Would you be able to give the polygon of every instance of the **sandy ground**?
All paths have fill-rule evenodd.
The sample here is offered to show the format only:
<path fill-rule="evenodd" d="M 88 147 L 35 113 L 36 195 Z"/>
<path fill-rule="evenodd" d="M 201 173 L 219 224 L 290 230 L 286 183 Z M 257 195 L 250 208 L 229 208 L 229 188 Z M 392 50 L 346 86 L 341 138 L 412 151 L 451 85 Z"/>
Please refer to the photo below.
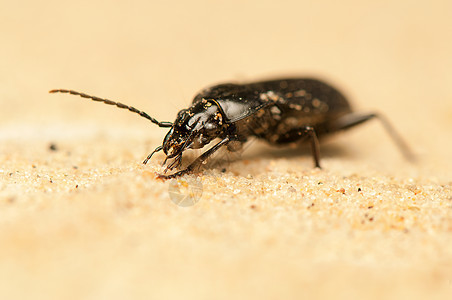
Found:
<path fill-rule="evenodd" d="M 147 2 L 79 1 L 68 3 L 47 0 L 2 2 L 0 21 L 0 299 L 223 299 L 358 298 L 452 298 L 452 6 L 450 1 L 377 1 L 373 3 L 351 0 L 338 2 L 318 1 L 231 1 L 215 4 L 211 1 L 173 1 L 169 4 Z M 163 155 L 156 155 L 146 167 L 140 163 L 160 143 L 166 132 L 131 113 L 66 95 L 51 95 L 46 92 L 54 88 L 70 88 L 131 104 L 162 120 L 173 121 L 178 110 L 188 106 L 194 94 L 205 86 L 226 81 L 246 81 L 288 75 L 323 77 L 343 90 L 359 111 L 382 111 L 403 135 L 419 159 L 415 164 L 405 161 L 377 120 L 343 133 L 321 145 L 323 170 L 313 169 L 312 159 L 307 149 L 277 149 L 252 141 L 241 155 L 218 154 L 201 172 L 174 182 L 156 180 L 154 172 L 160 172 Z M 192 194 L 197 203 L 186 208 L 173 203 L 177 189 L 181 195 Z"/>

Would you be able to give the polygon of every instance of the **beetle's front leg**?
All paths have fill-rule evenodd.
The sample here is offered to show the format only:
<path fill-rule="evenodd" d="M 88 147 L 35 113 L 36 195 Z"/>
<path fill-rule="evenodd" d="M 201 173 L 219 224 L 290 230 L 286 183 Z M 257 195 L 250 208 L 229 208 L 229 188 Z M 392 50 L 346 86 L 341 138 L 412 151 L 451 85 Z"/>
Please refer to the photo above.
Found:
<path fill-rule="evenodd" d="M 201 155 L 194 161 L 185 169 L 169 175 L 162 174 L 158 174 L 158 178 L 165 179 L 170 179 L 178 177 L 187 174 L 191 172 L 198 167 L 205 161 L 215 152 L 220 148 L 225 145 L 226 145 L 231 141 L 231 137 L 226 137 L 218 143 L 208 150 Z"/>
<path fill-rule="evenodd" d="M 166 173 L 169 170 L 171 170 L 178 167 L 182 164 L 182 154 L 179 154 L 179 155 L 175 157 L 173 161 L 167 166 L 164 172 Z"/>

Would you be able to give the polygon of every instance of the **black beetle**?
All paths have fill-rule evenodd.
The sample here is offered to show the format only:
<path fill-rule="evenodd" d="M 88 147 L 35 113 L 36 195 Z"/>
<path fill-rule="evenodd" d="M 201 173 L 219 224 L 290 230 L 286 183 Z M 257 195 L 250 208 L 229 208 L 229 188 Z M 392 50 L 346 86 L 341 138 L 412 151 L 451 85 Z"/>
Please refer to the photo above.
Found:
<path fill-rule="evenodd" d="M 130 110 L 149 120 L 160 127 L 172 127 L 164 138 L 163 144 L 155 149 L 142 163 L 146 164 L 153 154 L 162 150 L 166 154 L 165 164 L 168 159 L 175 159 L 166 167 L 165 172 L 181 165 L 182 155 L 185 150 L 202 148 L 218 137 L 220 141 L 193 161 L 187 168 L 169 175 L 159 174 L 160 178 L 169 179 L 189 173 L 198 167 L 216 151 L 224 145 L 231 151 L 236 151 L 251 137 L 261 138 L 274 145 L 280 145 L 310 141 L 315 166 L 320 168 L 320 159 L 318 138 L 333 133 L 355 126 L 374 118 L 379 118 L 388 132 L 408 159 L 413 157 L 409 149 L 387 120 L 378 113 L 355 113 L 342 93 L 328 84 L 317 79 L 301 78 L 288 78 L 241 84 L 230 83 L 217 85 L 204 89 L 194 97 L 191 108 L 180 110 L 174 123 L 157 121 L 146 113 L 128 105 L 70 90 L 59 89 L 50 91 L 50 93 L 68 93 Z"/>

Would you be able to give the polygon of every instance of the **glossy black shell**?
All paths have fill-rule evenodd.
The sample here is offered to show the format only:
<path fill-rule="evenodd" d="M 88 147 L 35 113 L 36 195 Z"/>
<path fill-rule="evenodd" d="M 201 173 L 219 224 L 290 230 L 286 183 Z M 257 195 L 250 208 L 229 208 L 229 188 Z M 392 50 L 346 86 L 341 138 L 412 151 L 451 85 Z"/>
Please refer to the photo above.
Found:
<path fill-rule="evenodd" d="M 282 79 L 243 84 L 222 84 L 210 87 L 200 92 L 193 100 L 193 105 L 205 99 L 215 99 L 221 106 L 230 122 L 235 124 L 239 140 L 246 141 L 248 136 L 254 136 L 265 139 L 272 144 L 283 144 L 297 141 L 297 135 L 292 132 L 300 132 L 300 129 L 309 126 L 313 127 L 318 137 L 335 131 L 335 120 L 342 116 L 349 114 L 352 110 L 346 98 L 336 89 L 324 82 L 314 79 Z"/>

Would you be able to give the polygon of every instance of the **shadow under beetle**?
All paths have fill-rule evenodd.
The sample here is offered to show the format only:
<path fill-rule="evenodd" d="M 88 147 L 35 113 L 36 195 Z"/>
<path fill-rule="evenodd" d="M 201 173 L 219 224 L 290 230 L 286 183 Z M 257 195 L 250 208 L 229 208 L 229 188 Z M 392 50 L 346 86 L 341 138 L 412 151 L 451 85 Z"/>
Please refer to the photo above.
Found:
<path fill-rule="evenodd" d="M 122 108 L 136 113 L 160 127 L 171 127 L 161 144 L 142 163 L 146 164 L 153 154 L 163 150 L 166 156 L 164 166 L 169 158 L 174 160 L 166 166 L 165 172 L 181 166 L 182 155 L 185 150 L 202 148 L 218 137 L 221 140 L 198 157 L 186 168 L 169 175 L 159 174 L 160 178 L 167 179 L 174 178 L 192 172 L 221 147 L 226 146 L 229 151 L 237 151 L 251 137 L 257 137 L 275 145 L 280 145 L 310 141 L 315 166 L 320 168 L 320 155 L 318 138 L 353 127 L 374 118 L 378 118 L 392 138 L 408 159 L 414 158 L 409 149 L 387 120 L 382 115 L 375 113 L 355 113 L 345 97 L 336 89 L 324 82 L 315 79 L 301 78 L 289 78 L 241 84 L 228 83 L 213 86 L 205 89 L 195 96 L 190 107 L 179 111 L 174 122 L 159 122 L 146 113 L 128 105 L 70 90 L 59 89 L 50 91 L 50 93 L 68 93 Z"/>

